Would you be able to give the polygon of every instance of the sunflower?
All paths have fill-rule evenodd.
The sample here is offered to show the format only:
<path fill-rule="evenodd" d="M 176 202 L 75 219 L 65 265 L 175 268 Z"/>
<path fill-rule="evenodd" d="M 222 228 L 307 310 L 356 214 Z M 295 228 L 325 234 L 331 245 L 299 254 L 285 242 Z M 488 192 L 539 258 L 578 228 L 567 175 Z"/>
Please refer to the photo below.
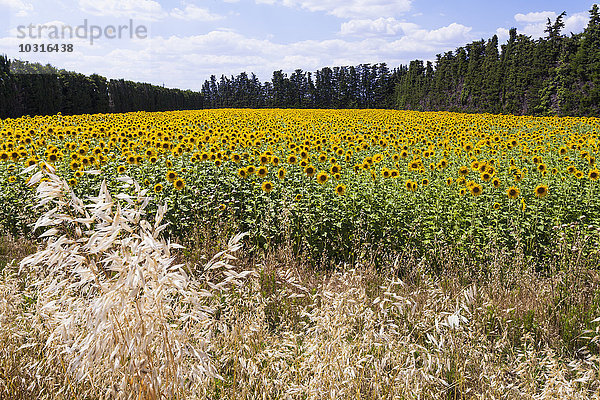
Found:
<path fill-rule="evenodd" d="M 600 171 L 597 169 L 592 169 L 594 170 L 590 170 L 588 174 L 589 179 L 595 181 L 599 178 L 600 174 Z"/>
<path fill-rule="evenodd" d="M 446 183 L 448 186 L 452 185 L 453 181 L 453 178 L 449 177 L 446 179 Z"/>
<path fill-rule="evenodd" d="M 8 182 L 13 183 L 16 181 L 16 177 L 14 176 L 9 176 L 8 178 Z"/>
<path fill-rule="evenodd" d="M 500 204 L 496 202 L 493 204 L 493 209 L 496 210 L 498 210 L 500 208 Z"/>
<path fill-rule="evenodd" d="M 156 193 L 160 193 L 163 189 L 163 185 L 159 183 L 158 183 L 154 185 L 154 192 Z"/>
<path fill-rule="evenodd" d="M 75 171 L 76 170 L 78 170 L 81 166 L 81 165 L 78 161 L 74 160 L 72 160 L 69 165 L 70 165 L 70 168 Z"/>
<path fill-rule="evenodd" d="M 384 167 L 381 172 L 383 177 L 386 178 L 392 177 L 391 176 L 391 171 L 388 169 Z"/>
<path fill-rule="evenodd" d="M 264 192 L 268 193 L 273 190 L 273 186 L 272 182 L 268 181 L 264 181 L 261 187 Z"/>
<path fill-rule="evenodd" d="M 74 174 L 77 179 L 81 178 L 83 176 L 83 172 L 81 170 L 77 170 Z"/>
<path fill-rule="evenodd" d="M 534 191 L 535 196 L 539 198 L 545 197 L 548 193 L 548 187 L 545 185 L 541 184 L 537 186 Z"/>
<path fill-rule="evenodd" d="M 480 185 L 475 183 L 475 184 L 470 187 L 469 189 L 470 191 L 473 196 L 478 196 L 482 193 L 483 189 Z"/>
<path fill-rule="evenodd" d="M 246 178 L 248 175 L 248 173 L 246 169 L 244 168 L 240 168 L 238 171 L 238 176 L 242 178 Z"/>
<path fill-rule="evenodd" d="M 75 178 L 71 178 L 70 180 L 69 178 L 68 184 L 69 182 L 69 186 L 73 187 L 74 186 L 77 184 L 77 180 Z"/>
<path fill-rule="evenodd" d="M 480 176 L 482 180 L 486 182 L 490 180 L 492 176 L 487 172 L 482 172 Z"/>
<path fill-rule="evenodd" d="M 170 170 L 166 173 L 166 177 L 169 182 L 174 182 L 177 178 L 177 173 L 174 171 Z"/>
<path fill-rule="evenodd" d="M 185 182 L 182 178 L 178 178 L 173 181 L 174 188 L 178 190 L 182 190 L 185 186 Z"/>
<path fill-rule="evenodd" d="M 120 175 L 121 174 L 125 173 L 126 169 L 127 168 L 123 165 L 121 165 L 117 167 L 117 171 Z"/>
<path fill-rule="evenodd" d="M 512 199 L 516 199 L 520 194 L 520 192 L 518 188 L 514 187 L 509 187 L 511 188 L 507 189 L 507 196 Z"/>
<path fill-rule="evenodd" d="M 308 177 L 313 177 L 315 175 L 316 171 L 315 167 L 311 165 L 305 167 L 305 173 L 306 173 Z"/>
<path fill-rule="evenodd" d="M 302 195 L 301 194 L 297 194 L 295 197 L 295 201 L 300 201 L 302 199 Z"/>
<path fill-rule="evenodd" d="M 515 175 L 514 173 L 514 178 L 516 182 L 521 182 L 523 178 L 523 175 L 520 173 L 516 173 Z"/>
<path fill-rule="evenodd" d="M 468 175 L 469 171 L 469 168 L 465 166 L 461 166 L 458 171 L 459 175 L 464 176 Z"/>
<path fill-rule="evenodd" d="M 267 168 L 264 166 L 262 166 L 258 168 L 256 173 L 258 177 L 263 178 L 267 176 L 268 172 Z"/>
<path fill-rule="evenodd" d="M 290 164 L 295 164 L 297 163 L 297 159 L 296 155 L 292 154 L 288 156 L 287 161 Z"/>
<path fill-rule="evenodd" d="M 330 170 L 331 174 L 336 174 L 341 172 L 341 166 L 335 164 L 331 166 Z"/>
<path fill-rule="evenodd" d="M 346 186 L 342 184 L 338 184 L 334 189 L 336 194 L 340 195 L 344 195 L 346 192 Z"/>
<path fill-rule="evenodd" d="M 322 171 L 317 174 L 317 182 L 321 184 L 322 184 L 326 183 L 328 179 L 328 175 L 323 171 Z"/>
<path fill-rule="evenodd" d="M 390 171 L 390 174 L 392 178 L 396 178 L 399 177 L 399 171 L 396 169 L 394 169 Z"/>
<path fill-rule="evenodd" d="M 256 172 L 256 168 L 252 165 L 250 165 L 246 167 L 246 171 L 249 175 L 252 174 Z"/>
<path fill-rule="evenodd" d="M 421 183 L 423 186 L 427 186 L 429 184 L 429 180 L 426 178 L 424 178 Z"/>
<path fill-rule="evenodd" d="M 561 147 L 559 150 L 559 154 L 563 156 L 567 153 L 567 149 L 565 147 Z"/>

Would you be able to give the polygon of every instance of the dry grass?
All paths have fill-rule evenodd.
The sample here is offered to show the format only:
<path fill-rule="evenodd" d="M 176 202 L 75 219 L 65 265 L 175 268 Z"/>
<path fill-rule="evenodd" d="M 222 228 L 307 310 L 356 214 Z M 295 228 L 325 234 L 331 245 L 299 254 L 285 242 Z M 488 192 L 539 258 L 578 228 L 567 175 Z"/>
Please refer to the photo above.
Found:
<path fill-rule="evenodd" d="M 188 251 L 185 265 L 174 265 L 178 247 L 160 238 L 162 207 L 154 221 L 144 222 L 145 194 L 130 181 L 132 195 L 118 195 L 114 201 L 106 189 L 87 203 L 75 198 L 64 183 L 51 175 L 38 189 L 41 200 L 54 205 L 38 222 L 51 228 L 38 252 L 22 260 L 22 254 L 32 249 L 16 245 L 10 253 L 21 262 L 6 265 L 0 275 L 0 398 L 135 398 L 339 399 L 343 398 L 406 399 L 566 399 L 600 398 L 599 356 L 600 279 L 596 259 L 578 257 L 578 245 L 571 243 L 540 273 L 531 262 L 518 253 L 507 254 L 490 248 L 489 264 L 473 265 L 458 253 L 442 248 L 422 260 L 409 253 L 395 255 L 384 269 L 375 270 L 369 263 L 318 273 L 283 249 L 237 261 L 230 255 L 239 248 L 239 236 L 228 242 L 204 243 Z"/>

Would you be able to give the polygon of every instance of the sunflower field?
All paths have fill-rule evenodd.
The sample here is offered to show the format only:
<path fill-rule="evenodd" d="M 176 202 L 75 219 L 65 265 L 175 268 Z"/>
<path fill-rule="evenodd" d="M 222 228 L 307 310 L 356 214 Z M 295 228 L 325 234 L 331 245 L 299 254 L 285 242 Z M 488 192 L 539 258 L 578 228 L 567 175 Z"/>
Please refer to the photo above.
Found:
<path fill-rule="evenodd" d="M 115 178 L 126 175 L 142 183 L 154 200 L 148 208 L 167 202 L 170 237 L 184 242 L 194 230 L 219 225 L 233 232 L 248 232 L 247 245 L 254 250 L 273 248 L 285 243 L 314 263 L 333 262 L 354 262 L 362 257 L 381 259 L 400 251 L 414 251 L 425 257 L 430 249 L 448 246 L 477 258 L 485 257 L 489 246 L 522 252 L 539 260 L 548 259 L 561 250 L 560 244 L 584 238 L 584 252 L 597 252 L 600 223 L 600 173 L 596 161 L 600 143 L 600 118 L 523 117 L 503 115 L 377 110 L 337 110 L 224 109 L 215 110 L 63 116 L 59 115 L 0 120 L 0 229 L 11 235 L 33 235 L 32 224 L 39 211 L 34 209 L 34 187 L 28 186 L 29 167 L 51 168 L 68 181 L 74 192 L 83 197 L 96 195 L 104 178 L 110 188 L 122 190 L 125 183 Z"/>

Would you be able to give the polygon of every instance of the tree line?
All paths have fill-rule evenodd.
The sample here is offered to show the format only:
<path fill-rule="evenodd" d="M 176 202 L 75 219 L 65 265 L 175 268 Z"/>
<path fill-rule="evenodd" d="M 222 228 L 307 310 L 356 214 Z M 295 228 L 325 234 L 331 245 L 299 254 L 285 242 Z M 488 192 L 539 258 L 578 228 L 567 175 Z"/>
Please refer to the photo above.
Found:
<path fill-rule="evenodd" d="M 390 108 L 437 111 L 442 110 L 468 112 L 506 113 L 520 115 L 553 115 L 600 116 L 600 12 L 596 4 L 591 7 L 588 25 L 582 33 L 566 35 L 563 31 L 565 13 L 560 14 L 554 21 L 547 20 L 545 37 L 536 40 L 511 29 L 506 43 L 499 46 L 497 35 L 487 40 L 479 40 L 437 56 L 435 62 L 418 60 L 390 69 L 385 63 L 321 68 L 313 73 L 297 69 L 289 75 L 280 70 L 274 72 L 270 81 L 262 82 L 252 73 L 243 72 L 235 76 L 212 76 L 204 82 L 199 93 L 122 80 L 110 80 L 98 75 L 87 76 L 33 63 L 8 60 L 6 56 L 0 56 L 0 117 L 57 113 L 70 114 L 104 112 L 151 111 L 230 107 L 273 108 Z"/>
<path fill-rule="evenodd" d="M 49 115 L 58 113 L 73 114 L 142 111 L 161 111 L 203 108 L 202 94 L 192 91 L 166 88 L 154 85 L 122 80 L 108 79 L 96 74 L 88 76 L 78 73 L 57 69 L 51 66 L 17 60 L 9 60 L 6 56 L 0 55 L 0 118 L 17 117 L 24 115 Z"/>

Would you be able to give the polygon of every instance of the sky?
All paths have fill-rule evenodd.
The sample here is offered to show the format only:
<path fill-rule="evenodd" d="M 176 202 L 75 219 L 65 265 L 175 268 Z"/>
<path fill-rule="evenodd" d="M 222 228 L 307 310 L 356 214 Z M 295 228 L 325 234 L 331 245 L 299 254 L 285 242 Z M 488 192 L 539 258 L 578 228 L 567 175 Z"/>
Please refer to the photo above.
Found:
<path fill-rule="evenodd" d="M 270 80 L 273 71 L 282 70 L 288 74 L 297 69 L 313 72 L 319 68 L 385 62 L 391 69 L 415 59 L 435 60 L 436 55 L 453 50 L 470 42 L 498 35 L 501 44 L 507 41 L 509 28 L 516 27 L 518 32 L 536 38 L 543 37 L 547 18 L 554 20 L 561 12 L 566 11 L 564 34 L 579 33 L 586 27 L 593 1 L 511 0 L 491 2 L 476 0 L 451 0 L 445 1 L 415 0 L 76 0 L 0 0 L 0 53 L 12 58 L 51 64 L 57 67 L 88 74 L 96 73 L 109 78 L 130 80 L 198 91 L 209 76 L 236 75 L 241 72 L 254 73 L 262 81 Z M 51 46 L 52 52 L 40 52 L 42 44 Z"/>

